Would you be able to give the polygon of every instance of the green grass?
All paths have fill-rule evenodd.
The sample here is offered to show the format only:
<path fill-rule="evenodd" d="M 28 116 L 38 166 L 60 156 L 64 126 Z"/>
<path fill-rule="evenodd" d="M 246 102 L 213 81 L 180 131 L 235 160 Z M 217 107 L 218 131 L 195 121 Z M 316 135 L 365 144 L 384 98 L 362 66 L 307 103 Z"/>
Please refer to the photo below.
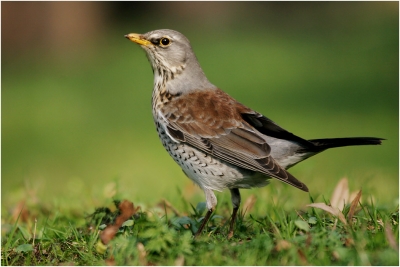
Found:
<path fill-rule="evenodd" d="M 175 209 L 176 215 L 168 206 L 162 205 L 140 210 L 123 225 L 104 251 L 99 243 L 99 230 L 110 224 L 118 213 L 113 204 L 93 212 L 81 210 L 75 215 L 56 211 L 56 207 L 50 207 L 50 211 L 44 212 L 41 204 L 28 206 L 15 223 L 8 221 L 1 227 L 8 237 L 2 240 L 2 265 L 56 265 L 63 264 L 86 265 L 104 265 L 110 263 L 120 265 L 173 265 L 178 263 L 188 265 L 371 265 L 398 265 L 398 250 L 388 240 L 390 235 L 398 245 L 399 223 L 398 207 L 378 207 L 372 202 L 365 200 L 352 219 L 352 225 L 346 225 L 327 213 L 317 209 L 304 207 L 297 209 L 285 210 L 279 205 L 269 204 L 267 208 L 269 212 L 265 214 L 258 213 L 251 209 L 245 213 L 241 210 L 236 224 L 234 238 L 227 240 L 230 201 L 226 198 L 219 205 L 203 234 L 194 240 L 192 235 L 199 225 L 205 212 L 205 203 L 201 202 L 196 205 L 186 202 L 186 208 L 182 210 Z M 345 217 L 349 210 L 348 204 L 344 210 Z M 36 225 L 33 218 L 39 218 Z M 256 200 L 256 205 L 263 204 Z"/>
<path fill-rule="evenodd" d="M 204 199 L 203 193 L 191 183 L 162 148 L 152 122 L 150 102 L 153 76 L 144 52 L 122 36 L 129 32 L 159 28 L 157 20 L 141 24 L 128 24 L 104 31 L 98 40 L 85 40 L 86 48 L 78 46 L 60 55 L 38 49 L 12 58 L 2 55 L 1 211 L 2 217 L 2 265 L 56 265 L 60 264 L 103 265 L 113 256 L 116 264 L 153 264 L 168 265 L 183 262 L 187 265 L 398 265 L 398 253 L 389 244 L 384 225 L 389 224 L 398 244 L 399 149 L 398 84 L 398 14 L 377 10 L 378 16 L 351 16 L 334 26 L 313 24 L 315 28 L 304 29 L 262 24 L 258 27 L 248 27 L 240 21 L 231 29 L 201 29 L 177 23 L 168 27 L 180 30 L 189 37 L 202 67 L 211 81 L 243 103 L 262 113 L 293 133 L 308 139 L 329 137 L 372 136 L 386 138 L 382 146 L 350 147 L 326 151 L 290 169 L 291 173 L 306 184 L 310 190 L 310 196 L 277 181 L 271 181 L 271 185 L 262 189 L 242 190 L 243 202 L 254 194 L 257 198 L 255 206 L 237 221 L 235 238 L 226 241 L 227 223 L 232 209 L 228 192 L 219 193 L 215 220 L 210 223 L 205 233 L 197 240 L 191 239 L 191 230 L 180 226 L 176 222 L 192 220 L 194 227 L 203 214 L 195 209 Z M 352 227 L 345 226 L 323 211 L 306 207 L 312 197 L 317 203 L 329 198 L 338 180 L 347 176 L 351 190 L 363 190 L 363 206 Z M 98 208 L 105 207 L 115 210 L 112 199 L 127 199 L 142 207 L 140 213 L 132 219 L 133 225 L 122 227 L 104 255 L 96 251 L 101 221 L 86 217 Z M 179 216 L 157 205 L 163 199 L 167 200 L 179 211 Z M 18 217 L 23 204 L 27 210 Z"/>

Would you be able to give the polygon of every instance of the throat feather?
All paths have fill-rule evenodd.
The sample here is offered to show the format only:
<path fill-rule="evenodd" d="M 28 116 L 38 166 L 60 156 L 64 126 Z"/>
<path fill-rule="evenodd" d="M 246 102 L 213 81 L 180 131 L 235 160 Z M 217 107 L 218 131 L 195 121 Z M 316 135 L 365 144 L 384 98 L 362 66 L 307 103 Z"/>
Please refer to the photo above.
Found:
<path fill-rule="evenodd" d="M 174 98 L 180 96 L 181 94 L 180 92 L 176 93 L 172 93 L 167 90 L 167 86 L 166 85 L 168 81 L 172 80 L 177 76 L 174 74 L 178 74 L 181 72 L 174 72 L 168 69 L 159 67 L 154 73 L 155 73 L 154 82 L 154 87 L 152 97 L 152 102 L 153 110 L 158 110 L 169 102 Z"/>

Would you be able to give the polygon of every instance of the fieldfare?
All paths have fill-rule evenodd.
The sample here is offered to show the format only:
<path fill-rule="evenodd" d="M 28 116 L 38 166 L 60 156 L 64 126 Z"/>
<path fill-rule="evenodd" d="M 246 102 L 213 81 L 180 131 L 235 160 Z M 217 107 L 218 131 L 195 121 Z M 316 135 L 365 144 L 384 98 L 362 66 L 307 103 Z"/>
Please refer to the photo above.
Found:
<path fill-rule="evenodd" d="M 241 201 L 239 189 L 266 186 L 270 178 L 275 178 L 302 190 L 308 192 L 307 186 L 289 173 L 287 169 L 308 158 L 329 148 L 358 145 L 380 145 L 382 138 L 364 137 L 321 139 L 306 140 L 285 130 L 266 117 L 240 103 L 211 83 L 203 72 L 187 38 L 177 31 L 164 29 L 141 34 L 129 33 L 125 37 L 138 44 L 144 49 L 151 64 L 154 75 L 154 86 L 152 94 L 152 106 L 153 116 L 159 137 L 164 147 L 186 175 L 204 191 L 208 210 L 195 236 L 201 233 L 217 204 L 217 200 L 213 190 L 221 191 L 227 188 L 230 190 L 233 209 L 228 237 L 232 237 L 236 215 Z"/>

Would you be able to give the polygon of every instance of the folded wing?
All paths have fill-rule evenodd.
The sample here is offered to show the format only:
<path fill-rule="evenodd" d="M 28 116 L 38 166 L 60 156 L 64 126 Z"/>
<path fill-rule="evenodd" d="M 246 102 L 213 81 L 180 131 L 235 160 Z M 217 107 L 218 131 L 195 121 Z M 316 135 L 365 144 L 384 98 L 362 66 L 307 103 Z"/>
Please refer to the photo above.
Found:
<path fill-rule="evenodd" d="M 242 105 L 221 90 L 208 90 L 184 95 L 174 98 L 161 109 L 162 115 L 165 119 L 167 133 L 176 140 L 186 143 L 202 151 L 222 160 L 242 168 L 262 173 L 269 177 L 273 177 L 298 188 L 304 191 L 308 191 L 306 185 L 299 181 L 284 169 L 270 156 L 271 148 L 266 142 L 259 130 L 250 123 L 243 119 L 243 114 L 251 120 L 253 111 Z"/>

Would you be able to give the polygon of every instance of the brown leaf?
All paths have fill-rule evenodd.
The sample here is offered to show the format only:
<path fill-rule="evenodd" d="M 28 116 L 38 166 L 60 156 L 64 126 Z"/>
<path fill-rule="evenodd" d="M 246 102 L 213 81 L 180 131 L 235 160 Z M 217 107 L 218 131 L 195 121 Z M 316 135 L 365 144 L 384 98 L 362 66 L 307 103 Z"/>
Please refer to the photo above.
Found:
<path fill-rule="evenodd" d="M 350 238 L 345 238 L 345 246 L 348 247 L 354 246 L 355 242 L 354 244 L 354 239 Z"/>
<path fill-rule="evenodd" d="M 136 210 L 134 207 L 133 203 L 129 201 L 125 200 L 123 200 L 119 205 L 118 207 L 120 211 L 121 214 L 116 218 L 116 223 L 115 221 L 114 225 L 118 225 L 118 227 L 122 226 L 123 223 L 136 213 L 137 213 L 140 208 L 141 207 L 136 207 Z"/>
<path fill-rule="evenodd" d="M 350 193 L 349 202 L 354 200 L 357 196 L 358 192 L 354 191 Z M 360 202 L 362 202 L 362 196 L 359 201 Z"/>
<path fill-rule="evenodd" d="M 101 240 L 104 245 L 106 245 L 113 239 L 117 232 L 119 228 L 118 226 L 114 225 L 109 225 L 104 229 L 100 235 Z"/>
<path fill-rule="evenodd" d="M 59 266 L 76 266 L 74 262 L 67 262 L 69 261 L 61 263 L 60 262 Z"/>
<path fill-rule="evenodd" d="M 333 251 L 332 253 L 332 257 L 336 260 L 339 260 L 340 258 L 339 253 L 337 251 Z"/>
<path fill-rule="evenodd" d="M 326 211 L 339 218 L 339 219 L 342 223 L 347 225 L 347 222 L 344 216 L 340 210 L 336 208 L 334 208 L 325 204 L 326 203 L 314 203 L 307 205 L 307 206 L 321 209 Z"/>
<path fill-rule="evenodd" d="M 110 256 L 110 258 L 106 259 L 105 262 L 107 266 L 116 266 L 116 264 L 115 260 L 113 256 Z"/>
<path fill-rule="evenodd" d="M 351 203 L 349 212 L 347 218 L 347 219 L 350 224 L 352 224 L 352 220 L 360 199 L 361 198 L 362 190 L 360 190 L 356 197 L 355 197 Z"/>
<path fill-rule="evenodd" d="M 395 237 L 393 233 L 392 228 L 390 223 L 386 222 L 385 225 L 385 236 L 388 243 L 390 247 L 396 251 L 399 251 L 399 247 L 396 241 Z"/>
<path fill-rule="evenodd" d="M 103 244 L 106 245 L 112 240 L 123 223 L 136 213 L 140 208 L 141 207 L 137 207 L 135 210 L 133 203 L 129 201 L 125 200 L 123 200 L 119 205 L 118 207 L 120 211 L 120 215 L 117 217 L 113 225 L 108 225 L 103 231 L 100 235 L 100 238 Z"/>
<path fill-rule="evenodd" d="M 289 250 L 287 249 L 291 248 L 292 244 L 288 241 L 281 239 L 283 240 L 278 240 L 276 245 L 275 248 L 276 251 Z"/>
<path fill-rule="evenodd" d="M 348 182 L 347 178 L 342 178 L 338 183 L 335 188 L 332 194 L 330 201 L 330 203 L 332 207 L 336 207 L 341 211 L 342 211 L 345 204 L 348 201 L 349 197 L 349 191 Z"/>
<path fill-rule="evenodd" d="M 139 242 L 137 245 L 137 247 L 139 254 L 139 264 L 143 266 L 147 265 L 148 264 L 146 256 L 146 252 L 143 244 Z"/>
<path fill-rule="evenodd" d="M 334 224 L 332 228 L 333 231 L 336 230 L 337 224 L 338 219 L 336 218 L 334 222 Z"/>
<path fill-rule="evenodd" d="M 174 263 L 175 266 L 184 266 L 185 259 L 183 255 L 179 255 L 181 256 L 178 256 Z"/>
<path fill-rule="evenodd" d="M 12 211 L 12 218 L 14 222 L 18 220 L 25 223 L 29 220 L 30 216 L 30 214 L 28 210 L 25 205 L 25 201 L 23 200 L 21 201 L 20 201 Z"/>
<path fill-rule="evenodd" d="M 307 232 L 306 246 L 307 248 L 310 247 L 310 246 L 312 242 L 312 234 L 311 236 L 310 232 Z"/>
<path fill-rule="evenodd" d="M 298 253 L 299 259 L 301 263 L 301 264 L 306 265 L 308 265 L 307 259 L 304 253 L 301 249 L 297 249 L 299 250 L 297 251 Z"/>

